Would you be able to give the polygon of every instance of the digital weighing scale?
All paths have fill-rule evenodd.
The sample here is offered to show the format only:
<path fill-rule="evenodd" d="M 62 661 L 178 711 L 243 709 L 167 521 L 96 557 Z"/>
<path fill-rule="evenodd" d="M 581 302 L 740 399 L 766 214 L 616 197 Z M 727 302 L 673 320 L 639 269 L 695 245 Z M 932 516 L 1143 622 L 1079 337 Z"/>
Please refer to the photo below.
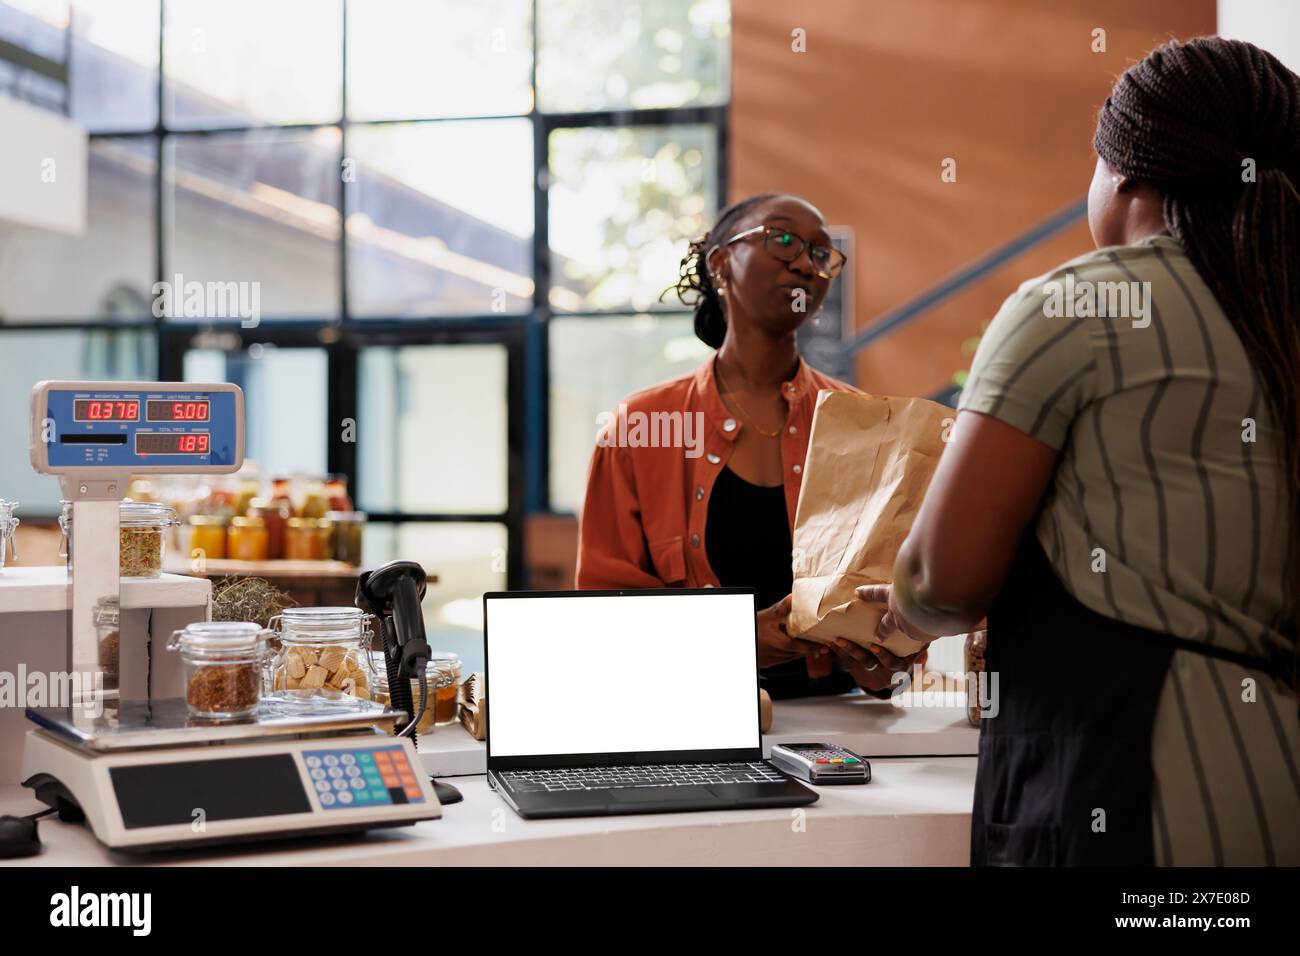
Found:
<path fill-rule="evenodd" d="M 266 705 L 257 717 L 239 722 L 206 722 L 189 718 L 184 699 L 154 695 L 152 660 L 167 652 L 146 637 L 133 642 L 121 631 L 120 687 L 100 691 L 93 680 L 73 684 L 83 690 L 67 708 L 29 708 L 26 715 L 36 726 L 25 739 L 21 782 L 68 821 L 86 821 L 102 844 L 121 849 L 162 849 L 209 843 L 286 838 L 405 825 L 441 816 L 441 806 L 418 762 L 413 741 L 380 731 L 405 715 L 369 701 L 347 713 L 286 715 Z M 31 462 L 37 473 L 58 475 L 64 499 L 70 501 L 68 667 L 74 674 L 102 676 L 93 612 L 106 601 L 120 601 L 118 508 L 132 474 L 228 474 L 242 467 L 244 451 L 243 394 L 236 385 L 144 382 L 41 382 L 32 391 L 29 442 Z"/>

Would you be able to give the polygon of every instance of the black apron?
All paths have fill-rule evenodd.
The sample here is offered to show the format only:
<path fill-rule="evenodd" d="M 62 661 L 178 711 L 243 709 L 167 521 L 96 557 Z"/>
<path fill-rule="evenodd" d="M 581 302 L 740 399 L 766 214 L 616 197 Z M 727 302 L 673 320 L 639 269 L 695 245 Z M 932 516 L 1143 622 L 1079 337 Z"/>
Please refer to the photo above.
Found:
<path fill-rule="evenodd" d="M 1277 668 L 1268 662 L 1120 622 L 1092 611 L 1066 592 L 1031 530 L 1022 544 L 1006 584 L 989 612 L 985 667 L 996 708 L 982 718 L 972 824 L 971 865 L 1153 865 L 1151 737 L 1157 705 L 1174 650 L 1184 648 L 1274 673 Z"/>

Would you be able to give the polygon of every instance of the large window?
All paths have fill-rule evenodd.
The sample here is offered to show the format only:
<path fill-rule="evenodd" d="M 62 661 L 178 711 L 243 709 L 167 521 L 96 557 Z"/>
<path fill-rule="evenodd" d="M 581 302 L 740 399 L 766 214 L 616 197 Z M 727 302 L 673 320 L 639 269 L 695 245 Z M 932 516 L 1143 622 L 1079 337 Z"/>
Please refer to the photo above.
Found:
<path fill-rule="evenodd" d="M 89 0 L 0 0 L 0 93 L 64 115 L 88 129 L 87 227 L 75 236 L 0 221 L 0 392 L 19 403 L 37 377 L 224 379 L 243 385 L 248 397 L 249 452 L 267 470 L 344 472 L 370 518 L 368 561 L 404 555 L 424 561 L 441 581 L 430 593 L 430 617 L 454 630 L 476 619 L 475 600 L 484 589 L 524 586 L 524 514 L 577 507 L 600 413 L 629 391 L 691 367 L 701 355 L 681 306 L 658 295 L 674 281 L 686 239 L 703 231 L 724 196 L 730 9 L 724 0 Z M 19 433 L 10 427 L 0 459 L 0 494 L 22 498 L 26 517 L 54 514 L 58 487 L 29 473 Z M 156 281 L 229 285 L 252 290 L 238 311 L 179 308 L 155 316 Z"/>

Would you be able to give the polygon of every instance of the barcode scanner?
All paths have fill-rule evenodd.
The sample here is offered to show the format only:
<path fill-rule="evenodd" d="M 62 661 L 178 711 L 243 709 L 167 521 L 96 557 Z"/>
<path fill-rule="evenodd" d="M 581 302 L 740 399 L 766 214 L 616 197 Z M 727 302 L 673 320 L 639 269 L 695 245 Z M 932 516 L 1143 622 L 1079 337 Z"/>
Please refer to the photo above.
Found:
<path fill-rule="evenodd" d="M 415 727 L 427 707 L 434 704 L 425 697 L 425 670 L 430 657 L 421 605 L 427 586 L 427 576 L 422 566 L 413 561 L 396 560 L 359 574 L 354 604 L 361 609 L 375 616 L 380 625 L 391 706 L 411 716 L 410 723 L 398 733 L 417 741 Z M 436 792 L 442 804 L 458 802 L 461 798 L 459 791 L 449 785 L 433 781 Z M 411 679 L 419 679 L 421 690 L 419 709 L 414 705 L 411 692 Z"/>

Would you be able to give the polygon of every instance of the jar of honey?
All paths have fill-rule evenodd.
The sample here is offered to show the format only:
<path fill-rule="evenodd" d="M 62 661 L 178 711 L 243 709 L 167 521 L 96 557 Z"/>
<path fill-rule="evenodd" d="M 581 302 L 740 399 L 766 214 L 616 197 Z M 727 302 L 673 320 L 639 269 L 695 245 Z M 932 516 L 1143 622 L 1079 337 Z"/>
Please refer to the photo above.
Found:
<path fill-rule="evenodd" d="M 264 561 L 268 559 L 268 533 L 265 521 L 260 517 L 237 517 L 231 519 L 227 535 L 227 548 L 230 559 L 246 561 Z"/>
<path fill-rule="evenodd" d="M 285 545 L 284 557 L 292 560 L 325 560 L 331 556 L 331 524 L 323 519 L 311 518 L 289 518 L 286 524 Z"/>
<path fill-rule="evenodd" d="M 192 557 L 197 550 L 200 554 L 196 556 L 206 559 L 224 559 L 226 555 L 226 520 L 223 516 L 209 515 L 194 515 L 189 518 L 191 533 L 189 546 Z"/>

